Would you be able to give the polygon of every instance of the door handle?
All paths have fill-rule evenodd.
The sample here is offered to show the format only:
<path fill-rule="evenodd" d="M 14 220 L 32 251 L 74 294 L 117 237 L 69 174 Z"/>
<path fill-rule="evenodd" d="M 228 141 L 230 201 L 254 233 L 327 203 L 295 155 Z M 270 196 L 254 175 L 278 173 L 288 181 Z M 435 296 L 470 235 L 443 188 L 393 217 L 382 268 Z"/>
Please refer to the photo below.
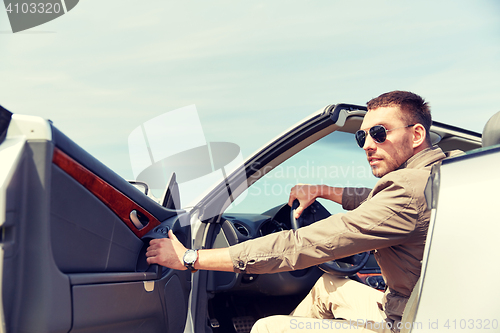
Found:
<path fill-rule="evenodd" d="M 140 230 L 146 226 L 149 222 L 149 221 L 148 217 L 134 209 L 130 213 L 130 217 L 129 215 L 130 220 L 138 230 Z"/>

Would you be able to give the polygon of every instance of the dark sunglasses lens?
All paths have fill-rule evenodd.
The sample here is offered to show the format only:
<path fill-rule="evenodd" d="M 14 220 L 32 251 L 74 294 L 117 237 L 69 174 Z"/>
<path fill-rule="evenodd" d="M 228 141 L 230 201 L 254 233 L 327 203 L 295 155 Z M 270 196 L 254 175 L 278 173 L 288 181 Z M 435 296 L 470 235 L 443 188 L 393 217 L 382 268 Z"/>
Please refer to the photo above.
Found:
<path fill-rule="evenodd" d="M 358 144 L 360 148 L 363 148 L 365 142 L 366 136 L 366 132 L 362 130 L 359 130 L 355 133 L 355 137 Z"/>
<path fill-rule="evenodd" d="M 387 133 L 386 134 L 386 130 L 384 127 L 380 125 L 377 125 L 370 128 L 369 132 L 371 137 L 373 138 L 375 142 L 379 143 L 383 143 L 386 139 Z"/>

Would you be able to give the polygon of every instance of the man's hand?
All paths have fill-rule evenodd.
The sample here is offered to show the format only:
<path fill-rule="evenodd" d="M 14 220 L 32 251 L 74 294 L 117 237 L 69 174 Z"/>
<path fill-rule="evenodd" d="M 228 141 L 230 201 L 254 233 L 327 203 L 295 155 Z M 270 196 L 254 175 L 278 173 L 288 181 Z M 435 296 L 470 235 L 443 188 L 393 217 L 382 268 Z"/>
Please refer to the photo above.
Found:
<path fill-rule="evenodd" d="M 147 261 L 150 264 L 156 264 L 178 270 L 184 270 L 188 269 L 184 265 L 183 257 L 187 249 L 180 243 L 172 231 L 173 230 L 169 230 L 168 235 L 169 238 L 155 239 L 151 240 L 146 253 Z M 228 248 L 222 248 L 218 249 L 210 249 L 198 250 L 198 259 L 194 265 L 195 269 L 226 271 L 233 272 L 234 270 L 232 262 L 230 257 Z"/>
<path fill-rule="evenodd" d="M 295 218 L 298 219 L 302 212 L 316 200 L 316 198 L 322 198 L 330 200 L 336 202 L 340 204 L 342 203 L 342 198 L 343 188 L 337 188 L 331 187 L 324 185 L 316 185 L 298 184 L 292 188 L 290 193 L 288 205 L 292 207 L 294 200 L 297 199 L 300 205 L 295 211 Z"/>
<path fill-rule="evenodd" d="M 297 220 L 302 213 L 304 209 L 311 205 L 319 195 L 321 185 L 316 185 L 298 184 L 292 188 L 290 193 L 288 205 L 292 207 L 294 200 L 297 199 L 300 205 L 295 211 L 295 217 Z"/>
<path fill-rule="evenodd" d="M 178 270 L 183 270 L 187 269 L 184 265 L 183 258 L 184 254 L 187 250 L 178 240 L 172 231 L 173 230 L 169 230 L 168 235 L 169 238 L 155 239 L 151 240 L 148 248 L 146 254 L 148 264 L 156 264 Z"/>

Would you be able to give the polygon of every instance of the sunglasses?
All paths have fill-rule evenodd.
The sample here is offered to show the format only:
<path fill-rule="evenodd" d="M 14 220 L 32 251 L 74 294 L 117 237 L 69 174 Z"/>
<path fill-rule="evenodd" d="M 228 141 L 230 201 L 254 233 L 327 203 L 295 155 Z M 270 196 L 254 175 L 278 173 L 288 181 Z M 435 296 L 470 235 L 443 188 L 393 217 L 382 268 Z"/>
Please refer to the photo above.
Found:
<path fill-rule="evenodd" d="M 371 136 L 376 143 L 382 143 L 386 140 L 387 136 L 387 132 L 398 129 L 404 128 L 408 128 L 413 126 L 416 124 L 412 124 L 406 126 L 395 128 L 388 130 L 382 125 L 376 125 L 372 127 L 368 130 L 359 130 L 355 133 L 355 137 L 358 144 L 360 148 L 363 148 L 368 134 Z"/>

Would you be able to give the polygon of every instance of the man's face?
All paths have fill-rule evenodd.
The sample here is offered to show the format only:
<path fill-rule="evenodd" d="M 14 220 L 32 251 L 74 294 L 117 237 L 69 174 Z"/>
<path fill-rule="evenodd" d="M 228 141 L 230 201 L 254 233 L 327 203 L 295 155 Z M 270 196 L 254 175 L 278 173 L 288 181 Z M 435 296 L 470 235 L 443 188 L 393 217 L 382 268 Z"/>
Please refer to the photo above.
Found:
<path fill-rule="evenodd" d="M 360 128 L 367 131 L 373 126 L 378 125 L 382 125 L 388 130 L 386 140 L 382 143 L 376 143 L 370 135 L 367 135 L 363 148 L 367 154 L 367 158 L 374 176 L 380 178 L 390 172 L 395 170 L 413 155 L 413 133 L 412 128 L 399 128 L 409 125 L 403 122 L 400 109 L 397 107 L 382 107 L 371 110 L 366 114 Z"/>

